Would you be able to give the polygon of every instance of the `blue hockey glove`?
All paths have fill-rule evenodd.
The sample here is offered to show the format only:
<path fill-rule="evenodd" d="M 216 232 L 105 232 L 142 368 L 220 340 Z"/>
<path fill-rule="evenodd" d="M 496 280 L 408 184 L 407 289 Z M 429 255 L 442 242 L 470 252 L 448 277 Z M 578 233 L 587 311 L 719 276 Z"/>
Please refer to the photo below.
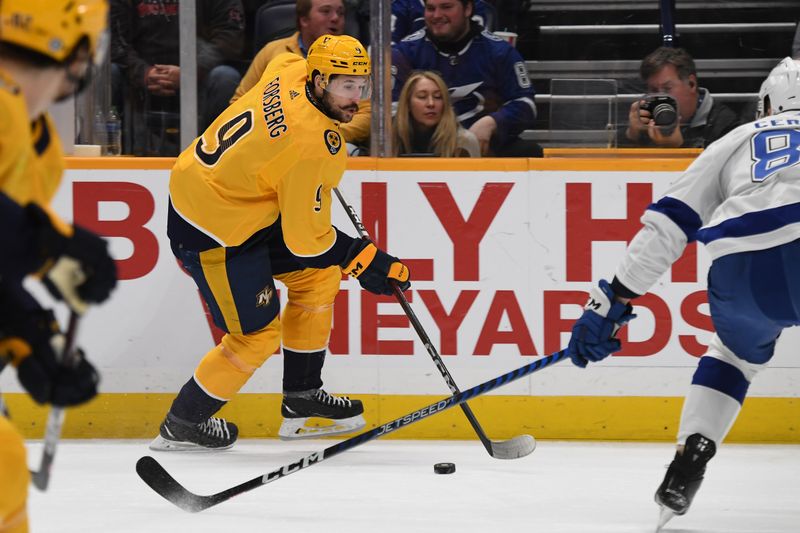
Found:
<path fill-rule="evenodd" d="M 637 316 L 632 313 L 632 305 L 615 301 L 615 294 L 606 280 L 600 280 L 599 284 L 590 291 L 590 295 L 582 315 L 573 326 L 572 333 L 567 350 L 569 356 L 574 364 L 582 368 L 586 367 L 588 362 L 596 362 L 621 349 L 620 341 L 614 337 L 619 328 Z"/>

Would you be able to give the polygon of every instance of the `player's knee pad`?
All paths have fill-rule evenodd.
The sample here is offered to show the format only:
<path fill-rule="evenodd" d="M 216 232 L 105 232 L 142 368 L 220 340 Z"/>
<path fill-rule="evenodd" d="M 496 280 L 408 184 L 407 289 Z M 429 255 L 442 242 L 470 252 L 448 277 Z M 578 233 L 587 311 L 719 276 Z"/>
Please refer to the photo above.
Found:
<path fill-rule="evenodd" d="M 284 309 L 282 319 L 282 334 L 284 347 L 299 352 L 307 352 L 324 350 L 328 343 L 332 323 L 333 303 L 339 291 L 341 271 L 337 266 L 324 269 L 306 269 L 278 276 L 288 289 L 288 301 Z"/>
<path fill-rule="evenodd" d="M 763 366 L 750 363 L 738 357 L 728 348 L 724 344 L 715 334 L 709 344 L 707 352 L 701 358 L 692 380 L 692 384 L 709 388 L 728 396 L 742 404 L 752 379 Z"/>
<path fill-rule="evenodd" d="M 6 417 L 0 416 L 0 481 L 0 524 L 0 531 L 12 533 L 23 533 L 28 531 L 27 506 L 27 498 L 30 476 L 27 466 L 26 453 L 22 437 Z"/>
<path fill-rule="evenodd" d="M 216 398 L 227 401 L 233 397 L 259 367 L 280 347 L 281 328 L 279 319 L 275 318 L 268 326 L 256 332 L 248 334 L 226 334 L 223 338 L 221 344 L 209 351 L 199 364 L 195 372 L 195 378 L 200 386 Z"/>
<path fill-rule="evenodd" d="M 703 357 L 712 357 L 728 364 L 740 370 L 749 384 L 756 374 L 764 368 L 766 364 L 756 364 L 748 361 L 737 355 L 724 344 L 717 334 L 714 334 L 710 342 L 706 353 Z"/>

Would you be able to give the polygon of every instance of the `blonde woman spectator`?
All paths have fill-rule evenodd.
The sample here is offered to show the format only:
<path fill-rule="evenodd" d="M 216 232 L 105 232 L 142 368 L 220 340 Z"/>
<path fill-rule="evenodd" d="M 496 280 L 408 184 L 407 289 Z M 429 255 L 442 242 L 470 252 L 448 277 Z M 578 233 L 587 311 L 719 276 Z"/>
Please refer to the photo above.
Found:
<path fill-rule="evenodd" d="M 446 84 L 438 74 L 430 71 L 419 71 L 409 76 L 399 95 L 397 111 L 393 125 L 394 155 L 430 154 L 440 157 L 480 157 L 480 147 L 476 136 L 459 125 L 454 113 Z"/>

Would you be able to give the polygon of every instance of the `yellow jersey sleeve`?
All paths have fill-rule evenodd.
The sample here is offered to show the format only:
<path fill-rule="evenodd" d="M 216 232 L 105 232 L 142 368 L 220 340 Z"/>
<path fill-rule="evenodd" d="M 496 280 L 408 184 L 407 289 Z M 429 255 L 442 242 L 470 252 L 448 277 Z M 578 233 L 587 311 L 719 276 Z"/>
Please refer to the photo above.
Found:
<path fill-rule="evenodd" d="M 295 161 L 285 171 L 276 185 L 281 216 L 284 240 L 289 250 L 296 256 L 302 258 L 319 256 L 329 252 L 336 242 L 337 234 L 331 223 L 331 184 L 326 182 L 321 172 L 325 167 L 324 162 L 318 158 L 306 157 Z"/>
<path fill-rule="evenodd" d="M 41 201 L 50 203 L 55 195 L 61 182 L 65 167 L 62 144 L 52 117 L 47 113 L 45 113 L 32 123 L 31 130 L 34 149 L 41 173 L 39 188 L 42 194 Z"/>
<path fill-rule="evenodd" d="M 23 198 L 24 173 L 29 164 L 29 160 L 33 155 L 30 125 L 27 113 L 27 105 L 20 90 L 13 81 L 4 72 L 0 71 L 0 189 L 18 204 L 23 204 Z"/>
<path fill-rule="evenodd" d="M 0 190 L 20 206 L 33 202 L 47 212 L 56 228 L 65 235 L 72 235 L 72 228 L 51 209 L 50 204 L 60 184 L 64 167 L 62 148 L 56 129 L 50 117 L 46 113 L 31 123 L 28 119 L 24 97 L 11 79 L 0 72 Z"/>
<path fill-rule="evenodd" d="M 338 231 L 331 223 L 331 189 L 338 185 L 346 166 L 346 150 L 344 138 L 335 123 L 313 104 L 305 84 L 305 61 L 292 54 L 282 54 L 273 60 L 265 76 L 274 70 L 282 73 L 281 77 L 288 76 L 291 71 L 299 82 L 285 100 L 287 124 L 292 146 L 270 162 L 263 174 L 277 193 L 283 236 L 288 249 L 303 263 L 309 266 L 322 267 L 341 263 L 353 241 L 351 237 Z"/>

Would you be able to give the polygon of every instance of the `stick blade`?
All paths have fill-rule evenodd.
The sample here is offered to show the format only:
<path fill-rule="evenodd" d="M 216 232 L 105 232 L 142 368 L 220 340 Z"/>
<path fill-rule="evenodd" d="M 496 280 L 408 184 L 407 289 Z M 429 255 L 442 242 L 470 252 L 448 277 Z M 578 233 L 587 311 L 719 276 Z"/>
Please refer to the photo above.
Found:
<path fill-rule="evenodd" d="M 536 440 L 530 435 L 520 435 L 506 441 L 491 441 L 491 456 L 498 459 L 511 460 L 521 458 L 530 454 L 536 449 Z"/>
<path fill-rule="evenodd" d="M 39 471 L 31 472 L 31 481 L 35 488 L 36 488 L 40 491 L 46 491 L 49 485 L 49 465 L 42 467 Z"/>
<path fill-rule="evenodd" d="M 212 499 L 192 493 L 186 489 L 178 482 L 151 456 L 143 456 L 136 462 L 136 471 L 140 478 L 157 493 L 170 502 L 185 511 L 195 513 L 203 510 L 215 503 L 207 501 Z"/>

